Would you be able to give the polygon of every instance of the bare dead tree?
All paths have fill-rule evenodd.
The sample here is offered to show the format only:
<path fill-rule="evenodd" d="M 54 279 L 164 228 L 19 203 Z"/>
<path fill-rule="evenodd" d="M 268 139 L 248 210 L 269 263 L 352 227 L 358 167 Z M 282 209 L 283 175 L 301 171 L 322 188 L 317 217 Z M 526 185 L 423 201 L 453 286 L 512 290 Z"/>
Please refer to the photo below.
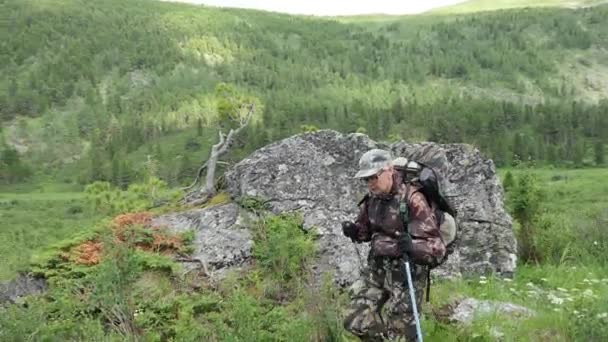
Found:
<path fill-rule="evenodd" d="M 238 122 L 239 126 L 229 131 L 225 136 L 221 129 L 219 132 L 219 142 L 213 145 L 210 152 L 209 157 L 206 162 L 201 165 L 197 171 L 195 179 L 191 185 L 182 189 L 185 191 L 192 190 L 184 197 L 183 202 L 198 205 L 206 202 L 215 195 L 215 178 L 216 168 L 219 162 L 219 157 L 227 152 L 234 142 L 236 136 L 248 125 L 255 110 L 254 104 L 249 104 L 247 115 L 244 116 L 236 114 L 231 117 Z M 207 170 L 204 187 L 193 190 L 199 182 L 205 169 Z"/>

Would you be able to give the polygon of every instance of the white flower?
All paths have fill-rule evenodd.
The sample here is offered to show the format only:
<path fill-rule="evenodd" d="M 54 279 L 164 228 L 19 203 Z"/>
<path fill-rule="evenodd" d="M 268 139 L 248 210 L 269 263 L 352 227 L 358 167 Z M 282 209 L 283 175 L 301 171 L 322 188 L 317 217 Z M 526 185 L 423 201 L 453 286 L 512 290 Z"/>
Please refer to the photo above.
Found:
<path fill-rule="evenodd" d="M 512 279 L 508 278 L 507 278 L 502 279 L 506 282 L 512 282 Z"/>
<path fill-rule="evenodd" d="M 597 243 L 599 242 L 595 241 L 592 243 L 596 246 L 599 244 Z"/>
<path fill-rule="evenodd" d="M 481 284 L 485 284 L 488 282 L 485 280 L 480 280 L 479 283 Z"/>
<path fill-rule="evenodd" d="M 483 280 L 487 279 L 486 278 L 485 276 L 480 276 L 479 278 Z"/>
<path fill-rule="evenodd" d="M 575 310 L 572 312 L 576 315 L 580 314 L 579 313 L 579 311 Z"/>
<path fill-rule="evenodd" d="M 590 280 L 586 278 L 582 280 L 584 281 L 582 282 L 586 283 L 590 283 Z"/>
<path fill-rule="evenodd" d="M 568 292 L 568 290 L 560 287 L 558 287 L 557 290 L 563 292 Z"/>
<path fill-rule="evenodd" d="M 605 313 L 598 314 L 596 317 L 599 319 L 601 319 L 608 318 L 608 312 L 603 312 Z"/>
<path fill-rule="evenodd" d="M 593 296 L 593 291 L 591 289 L 587 289 L 583 292 L 583 296 L 589 297 Z"/>
<path fill-rule="evenodd" d="M 528 282 L 526 285 L 526 286 L 533 287 L 534 287 L 534 284 L 532 282 Z"/>
<path fill-rule="evenodd" d="M 545 278 L 541 278 L 540 280 L 544 282 L 545 282 L 549 281 Z"/>
<path fill-rule="evenodd" d="M 600 282 L 598 279 L 592 279 L 590 280 L 591 282 L 596 284 Z"/>
<path fill-rule="evenodd" d="M 518 291 L 514 288 L 510 288 L 508 289 L 512 292 L 516 292 Z"/>
<path fill-rule="evenodd" d="M 539 293 L 538 295 L 538 292 L 534 291 L 526 291 L 527 295 L 530 296 L 534 297 L 538 297 Z"/>
<path fill-rule="evenodd" d="M 558 297 L 551 293 L 550 292 L 547 296 L 549 300 L 552 304 L 559 305 L 563 304 L 564 300 L 563 298 Z"/>
<path fill-rule="evenodd" d="M 608 278 L 604 278 L 600 281 L 608 283 Z"/>

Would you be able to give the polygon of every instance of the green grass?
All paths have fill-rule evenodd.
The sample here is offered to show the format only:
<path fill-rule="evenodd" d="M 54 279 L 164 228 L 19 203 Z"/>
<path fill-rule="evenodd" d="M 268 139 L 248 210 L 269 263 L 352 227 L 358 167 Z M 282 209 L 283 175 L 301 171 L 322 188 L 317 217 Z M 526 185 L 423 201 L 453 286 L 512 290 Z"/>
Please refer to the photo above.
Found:
<path fill-rule="evenodd" d="M 433 287 L 432 306 L 439 307 L 454 300 L 470 297 L 485 300 L 509 302 L 523 306 L 535 311 L 535 316 L 522 320 L 491 315 L 476 318 L 475 322 L 469 327 L 460 327 L 439 324 L 432 320 L 426 322 L 428 338 L 434 340 L 443 335 L 451 335 L 451 340 L 466 340 L 476 335 L 482 340 L 492 340 L 492 328 L 502 332 L 508 341 L 536 341 L 540 340 L 563 341 L 597 341 L 608 332 L 606 322 L 602 314 L 608 311 L 608 282 L 606 268 L 579 266 L 524 266 L 519 267 L 513 280 L 506 280 L 490 276 L 441 282 Z"/>
<path fill-rule="evenodd" d="M 516 181 L 524 173 L 533 173 L 545 194 L 539 220 L 539 247 L 545 258 L 540 264 L 520 264 L 513 279 L 505 280 L 490 274 L 454 280 L 437 281 L 432 288 L 430 305 L 425 305 L 423 323 L 425 338 L 432 341 L 495 341 L 495 333 L 503 334 L 504 341 L 601 341 L 608 333 L 608 260 L 602 257 L 608 249 L 608 240 L 605 235 L 608 203 L 608 169 L 499 169 L 499 176 L 504 179 L 507 172 L 513 174 Z M 274 247 L 293 244 L 300 230 L 289 228 L 296 236 L 284 234 L 281 229 L 295 223 L 277 218 L 266 222 L 267 228 L 257 232 L 255 257 L 258 262 L 249 272 L 236 273 L 214 288 L 204 288 L 201 292 L 181 293 L 184 284 L 178 285 L 170 274 L 144 273 L 134 283 L 134 290 L 126 289 L 124 295 L 134 307 L 124 306 L 126 311 L 139 313 L 133 316 L 134 323 L 145 331 L 145 338 L 163 337 L 207 339 L 211 337 L 239 340 L 288 338 L 298 340 L 320 339 L 336 341 L 355 341 L 340 325 L 347 302 L 346 295 L 329 286 L 319 293 L 307 291 L 304 275 L 293 276 L 291 281 L 285 281 L 276 267 L 286 270 L 285 265 L 299 265 L 310 248 L 294 253 L 296 249 L 282 250 Z M 0 213 L 2 220 L 0 258 L 7 261 L 0 265 L 0 279 L 9 279 L 16 271 L 26 267 L 33 254 L 39 254 L 47 245 L 71 238 L 81 232 L 90 230 L 101 217 L 88 210 L 81 192 L 49 192 L 17 193 L 20 188 L 13 187 L 11 192 L 0 193 Z M 70 291 L 55 287 L 50 295 L 63 301 L 33 301 L 29 307 L 11 309 L 0 325 L 7 324 L 8 336 L 46 336 L 58 329 L 53 318 L 66 314 L 58 322 L 67 320 L 88 305 L 76 303 Z M 433 314 L 436 309 L 460 299 L 471 298 L 509 302 L 534 310 L 536 316 L 522 319 L 491 314 L 477 317 L 470 326 L 450 324 L 437 319 Z M 92 335 L 109 338 L 114 333 L 103 328 L 103 320 L 92 311 L 87 314 L 84 328 L 60 324 L 64 336 L 76 336 L 90 329 Z M 93 271 L 93 283 L 104 283 L 104 291 L 113 292 L 114 278 L 102 268 Z M 19 321 L 39 316 L 43 321 L 42 333 L 32 332 L 31 325 Z M 145 287 L 158 289 L 151 298 L 138 292 L 150 293 Z M 107 293 L 103 292 L 98 299 L 102 304 Z M 125 263 L 125 273 L 131 272 Z"/>
<path fill-rule="evenodd" d="M 462 3 L 436 9 L 429 12 L 435 14 L 452 14 L 467 13 L 485 11 L 490 11 L 506 9 L 534 7 L 565 7 L 572 8 L 596 5 L 606 3 L 606 1 L 598 0 L 576 0 L 574 1 L 560 0 L 487 0 L 470 0 Z"/>
<path fill-rule="evenodd" d="M 17 271 L 27 268 L 34 253 L 42 252 L 46 247 L 50 245 L 91 229 L 101 217 L 90 209 L 84 199 L 84 194 L 80 192 L 38 193 L 8 193 L 2 192 L 0 196 L 0 261 L 0 280 L 6 280 L 14 277 Z"/>

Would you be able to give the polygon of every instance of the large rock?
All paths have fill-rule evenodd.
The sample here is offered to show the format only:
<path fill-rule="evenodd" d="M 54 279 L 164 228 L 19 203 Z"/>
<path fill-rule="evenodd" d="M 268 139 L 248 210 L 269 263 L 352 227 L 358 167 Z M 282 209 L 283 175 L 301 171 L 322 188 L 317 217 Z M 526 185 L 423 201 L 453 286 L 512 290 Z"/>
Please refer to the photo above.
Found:
<path fill-rule="evenodd" d="M 356 204 L 366 191 L 364 185 L 350 178 L 356 171 L 359 157 L 370 148 L 389 148 L 397 155 L 414 156 L 422 149 L 431 147 L 439 151 L 438 155 L 443 156 L 446 175 L 446 191 L 459 212 L 460 246 L 440 272 L 449 275 L 495 272 L 511 274 L 515 268 L 516 242 L 513 234 L 511 217 L 504 211 L 503 194 L 493 162 L 481 155 L 479 151 L 471 146 L 462 144 L 441 145 L 396 143 L 390 146 L 375 142 L 361 134 L 344 135 L 330 130 L 324 130 L 319 132 L 297 135 L 269 145 L 256 151 L 236 165 L 226 173 L 227 188 L 233 197 L 254 196 L 266 199 L 271 209 L 275 212 L 299 210 L 303 215 L 305 228 L 315 228 L 320 236 L 318 243 L 320 254 L 315 270 L 317 276 L 330 271 L 340 285 L 349 285 L 358 277 L 359 261 L 357 251 L 351 242 L 342 235 L 340 225 L 341 220 L 353 219 L 358 211 Z M 368 246 L 358 246 L 364 260 Z"/>
<path fill-rule="evenodd" d="M 193 244 L 195 248 L 191 260 L 197 260 L 210 272 L 244 264 L 251 258 L 251 252 L 253 245 L 251 234 L 245 226 L 246 218 L 237 205 L 232 203 L 184 212 L 165 215 L 155 218 L 151 224 L 158 226 L 164 226 L 175 232 L 194 231 L 195 237 Z M 195 264 L 187 266 L 200 266 Z"/>
<path fill-rule="evenodd" d="M 472 323 L 477 316 L 500 314 L 508 317 L 517 318 L 526 318 L 535 316 L 535 312 L 532 310 L 522 306 L 506 302 L 491 301 L 485 300 L 479 300 L 472 298 L 466 298 L 458 303 L 453 309 L 449 317 L 450 321 L 467 325 Z"/>
<path fill-rule="evenodd" d="M 299 211 L 304 216 L 304 229 L 315 229 L 318 234 L 319 257 L 314 269 L 318 280 L 325 271 L 332 273 L 337 283 L 344 286 L 349 285 L 358 277 L 361 264 L 366 261 L 368 245 L 354 245 L 341 234 L 340 221 L 354 219 L 358 211 L 357 203 L 366 192 L 365 185 L 352 179 L 362 154 L 372 148 L 390 148 L 395 155 L 417 158 L 421 151 L 433 149 L 443 171 L 446 192 L 459 212 L 460 240 L 458 249 L 436 273 L 443 276 L 495 272 L 510 274 L 515 269 L 516 241 L 513 234 L 511 217 L 504 211 L 503 194 L 493 162 L 481 155 L 479 151 L 471 146 L 462 144 L 438 145 L 430 143 L 412 144 L 401 142 L 391 145 L 376 143 L 363 134 L 342 134 L 328 129 L 319 132 L 297 135 L 259 149 L 230 169 L 225 176 L 228 190 L 234 199 L 250 196 L 264 199 L 273 212 Z M 214 269 L 240 265 L 250 260 L 253 243 L 250 234 L 245 228 L 247 223 L 245 210 L 233 204 L 163 216 L 156 219 L 156 223 L 166 225 L 176 230 L 194 229 L 196 234 L 196 250 L 194 256 Z"/>
<path fill-rule="evenodd" d="M 47 284 L 45 279 L 32 276 L 28 274 L 21 274 L 14 279 L 8 282 L 0 283 L 0 305 L 13 304 L 18 302 L 22 298 L 30 295 L 41 294 L 45 292 L 47 288 Z"/>

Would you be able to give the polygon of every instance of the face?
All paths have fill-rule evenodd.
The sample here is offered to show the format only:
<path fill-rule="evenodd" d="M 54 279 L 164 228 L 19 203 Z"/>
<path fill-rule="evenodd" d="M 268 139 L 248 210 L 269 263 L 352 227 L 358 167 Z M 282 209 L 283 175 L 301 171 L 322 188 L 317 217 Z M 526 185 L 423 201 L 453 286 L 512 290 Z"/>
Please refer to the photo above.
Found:
<path fill-rule="evenodd" d="M 393 167 L 388 167 L 381 169 L 378 174 L 363 179 L 363 181 L 367 183 L 368 189 L 372 194 L 384 194 L 389 193 L 392 187 L 393 179 L 392 175 L 393 171 Z"/>

